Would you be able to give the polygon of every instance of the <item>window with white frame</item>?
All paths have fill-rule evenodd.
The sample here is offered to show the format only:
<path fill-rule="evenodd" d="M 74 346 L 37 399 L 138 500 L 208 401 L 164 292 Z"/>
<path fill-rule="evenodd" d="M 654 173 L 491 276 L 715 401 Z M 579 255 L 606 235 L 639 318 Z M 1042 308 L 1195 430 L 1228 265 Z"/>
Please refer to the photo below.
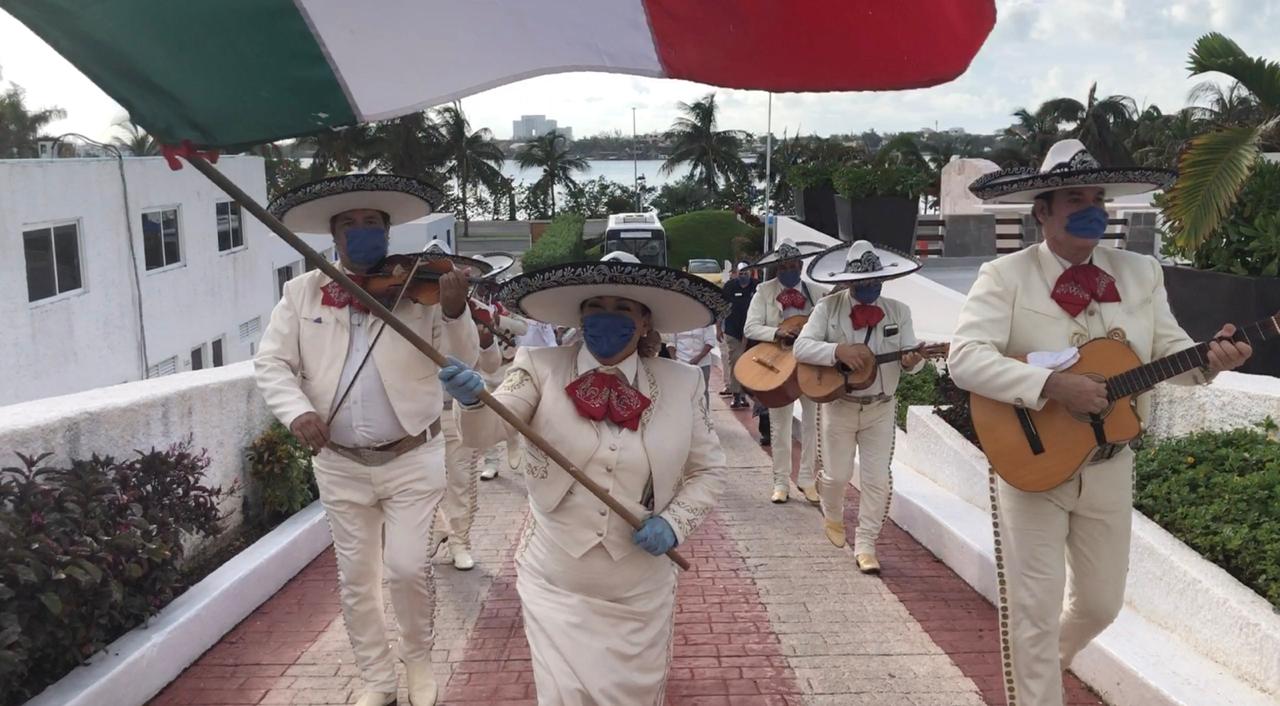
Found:
<path fill-rule="evenodd" d="M 147 373 L 147 378 L 153 378 L 173 374 L 177 372 L 178 359 L 175 355 L 159 362 L 155 365 L 149 367 Z"/>
<path fill-rule="evenodd" d="M 276 269 L 277 299 L 282 298 L 285 284 L 300 272 L 303 263 L 300 261 Z"/>
<path fill-rule="evenodd" d="M 243 247 L 244 243 L 240 204 L 228 201 L 216 203 L 216 220 L 218 239 L 218 249 L 220 253 Z"/>
<path fill-rule="evenodd" d="M 23 241 L 29 302 L 35 302 L 83 287 L 81 264 L 80 241 L 77 221 L 23 231 Z"/>
<path fill-rule="evenodd" d="M 142 223 L 144 243 L 145 265 L 147 270 L 159 269 L 181 263 L 181 250 L 177 208 L 147 211 L 142 214 Z"/>

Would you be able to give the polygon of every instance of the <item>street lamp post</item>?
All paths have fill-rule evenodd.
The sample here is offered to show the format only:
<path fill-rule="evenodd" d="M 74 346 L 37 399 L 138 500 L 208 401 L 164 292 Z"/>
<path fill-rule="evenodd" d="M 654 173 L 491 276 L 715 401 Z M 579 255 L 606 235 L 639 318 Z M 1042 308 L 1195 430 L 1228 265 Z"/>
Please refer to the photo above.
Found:
<path fill-rule="evenodd" d="M 637 145 L 636 114 L 636 109 L 633 105 L 632 109 L 633 119 L 633 141 L 632 145 L 633 163 L 633 188 L 636 193 L 637 204 L 641 201 L 639 187 Z M 639 206 L 636 210 L 639 211 Z"/>

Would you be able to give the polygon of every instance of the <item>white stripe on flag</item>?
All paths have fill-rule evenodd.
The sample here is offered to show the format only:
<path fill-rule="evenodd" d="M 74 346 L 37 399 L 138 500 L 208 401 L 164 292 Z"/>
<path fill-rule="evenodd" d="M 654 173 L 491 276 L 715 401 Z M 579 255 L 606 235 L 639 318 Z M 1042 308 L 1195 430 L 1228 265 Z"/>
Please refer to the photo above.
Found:
<path fill-rule="evenodd" d="M 373 3 L 342 0 L 298 0 L 356 105 L 354 109 L 362 122 L 390 118 L 415 109 L 430 107 L 521 78 L 562 71 L 597 70 L 661 77 L 662 72 L 641 0 L 382 0 Z"/>

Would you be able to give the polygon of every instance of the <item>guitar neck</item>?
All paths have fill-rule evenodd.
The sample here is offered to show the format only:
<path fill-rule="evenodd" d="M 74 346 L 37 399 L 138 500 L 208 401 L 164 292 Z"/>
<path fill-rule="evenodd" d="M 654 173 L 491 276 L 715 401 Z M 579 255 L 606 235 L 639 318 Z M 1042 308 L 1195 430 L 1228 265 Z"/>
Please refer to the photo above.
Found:
<path fill-rule="evenodd" d="M 904 354 L 912 352 L 916 349 L 909 349 L 907 350 L 900 350 L 876 355 L 875 360 L 877 364 L 881 364 L 898 361 Z"/>
<path fill-rule="evenodd" d="M 1109 400 L 1115 400 L 1147 391 L 1159 383 L 1197 368 L 1208 366 L 1209 341 L 1158 359 L 1106 379 Z M 1280 317 L 1272 317 L 1238 329 L 1231 340 L 1252 345 L 1280 336 Z"/>

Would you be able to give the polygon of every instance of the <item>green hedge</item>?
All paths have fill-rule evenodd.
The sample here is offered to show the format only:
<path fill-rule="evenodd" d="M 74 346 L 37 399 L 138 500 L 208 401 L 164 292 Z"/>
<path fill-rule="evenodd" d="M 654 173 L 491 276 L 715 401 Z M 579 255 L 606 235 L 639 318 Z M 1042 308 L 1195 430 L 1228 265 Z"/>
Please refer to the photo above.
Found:
<path fill-rule="evenodd" d="M 664 221 L 663 225 L 667 235 L 669 252 L 668 266 L 678 269 L 686 267 L 690 259 L 701 258 L 714 259 L 719 262 L 740 257 L 745 253 L 735 251 L 735 239 L 746 238 L 746 243 L 739 242 L 738 247 L 746 246 L 748 250 L 759 252 L 763 237 L 763 228 L 748 225 L 739 220 L 733 211 L 723 210 L 703 210 L 676 216 Z"/>
<path fill-rule="evenodd" d="M 938 390 L 939 371 L 932 362 L 926 362 L 923 368 L 915 374 L 902 374 L 897 390 L 897 405 L 896 414 L 898 427 L 905 430 L 907 413 L 910 406 L 928 406 L 932 407 L 939 403 L 940 397 Z"/>
<path fill-rule="evenodd" d="M 1276 438 L 1276 424 L 1270 420 L 1258 428 L 1217 432 L 1201 432 L 1163 442 L 1138 452 L 1135 470 L 1135 506 L 1148 517 L 1272 603 L 1280 610 L 1280 445 Z"/>
<path fill-rule="evenodd" d="M 585 259 L 583 239 L 583 229 L 586 219 L 579 213 L 561 213 L 552 221 L 539 239 L 522 258 L 522 271 L 528 272 L 563 263 L 581 261 Z"/>

